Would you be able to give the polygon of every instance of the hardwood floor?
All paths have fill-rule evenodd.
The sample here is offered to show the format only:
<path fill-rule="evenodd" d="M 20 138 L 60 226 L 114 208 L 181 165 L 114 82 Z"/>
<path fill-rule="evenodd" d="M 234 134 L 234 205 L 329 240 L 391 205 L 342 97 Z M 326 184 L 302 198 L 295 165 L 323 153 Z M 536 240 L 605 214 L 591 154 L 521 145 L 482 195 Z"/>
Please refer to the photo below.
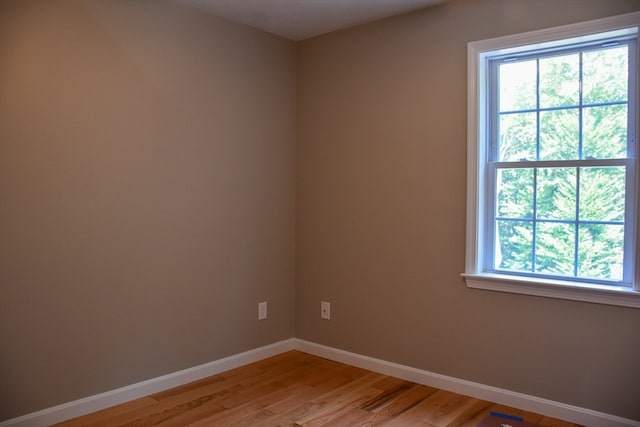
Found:
<path fill-rule="evenodd" d="M 291 351 L 267 359 L 172 389 L 58 424 L 57 427 L 146 426 L 249 426 L 253 427 L 290 426 L 394 426 L 469 427 L 475 426 L 492 411 L 520 416 L 529 422 L 551 427 L 576 427 L 574 424 L 464 396 L 335 362 L 297 351 Z"/>

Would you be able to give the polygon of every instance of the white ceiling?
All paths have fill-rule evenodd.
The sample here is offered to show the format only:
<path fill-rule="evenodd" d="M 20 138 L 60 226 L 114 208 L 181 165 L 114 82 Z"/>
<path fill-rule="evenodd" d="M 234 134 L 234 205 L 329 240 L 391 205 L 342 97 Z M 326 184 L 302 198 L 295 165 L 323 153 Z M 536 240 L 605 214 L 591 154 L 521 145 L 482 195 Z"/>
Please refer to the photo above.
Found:
<path fill-rule="evenodd" d="M 442 2 L 447 0 L 178 0 L 184 3 L 190 4 L 208 11 L 216 15 L 297 41 L 340 29 L 419 9 Z"/>

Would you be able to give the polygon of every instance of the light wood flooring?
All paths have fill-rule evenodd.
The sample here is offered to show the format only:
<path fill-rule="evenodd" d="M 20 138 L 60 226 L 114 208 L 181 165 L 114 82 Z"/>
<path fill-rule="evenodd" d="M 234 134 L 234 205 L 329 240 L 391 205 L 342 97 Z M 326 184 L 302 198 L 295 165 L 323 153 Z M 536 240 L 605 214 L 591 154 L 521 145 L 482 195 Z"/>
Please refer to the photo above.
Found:
<path fill-rule="evenodd" d="M 551 427 L 577 427 L 574 424 L 414 383 L 332 361 L 297 351 L 291 351 L 182 386 L 142 398 L 56 425 L 57 427 L 142 426 L 246 426 L 250 427 L 281 426 L 395 426 L 474 427 L 491 411 L 520 416 L 529 422 Z"/>

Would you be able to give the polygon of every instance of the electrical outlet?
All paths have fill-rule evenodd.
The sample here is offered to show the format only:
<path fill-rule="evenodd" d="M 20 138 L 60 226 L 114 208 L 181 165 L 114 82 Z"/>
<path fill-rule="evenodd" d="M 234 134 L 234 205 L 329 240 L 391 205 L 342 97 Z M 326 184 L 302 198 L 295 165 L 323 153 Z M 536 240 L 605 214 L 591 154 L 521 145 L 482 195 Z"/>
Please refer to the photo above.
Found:
<path fill-rule="evenodd" d="M 262 320 L 267 319 L 267 302 L 259 302 L 258 305 L 258 320 Z"/>
<path fill-rule="evenodd" d="M 321 304 L 321 318 L 324 319 L 329 320 L 330 318 L 330 303 L 328 302 L 322 301 Z"/>

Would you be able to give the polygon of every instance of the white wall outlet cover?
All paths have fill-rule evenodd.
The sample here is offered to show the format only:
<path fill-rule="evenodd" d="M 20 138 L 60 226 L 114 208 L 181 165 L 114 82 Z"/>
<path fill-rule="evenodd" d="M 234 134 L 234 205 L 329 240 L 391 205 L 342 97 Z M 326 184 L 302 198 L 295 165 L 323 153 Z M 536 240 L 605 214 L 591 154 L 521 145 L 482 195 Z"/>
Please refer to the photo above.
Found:
<path fill-rule="evenodd" d="M 322 301 L 321 304 L 321 318 L 329 320 L 330 318 L 330 303 L 328 302 Z"/>
<path fill-rule="evenodd" d="M 262 320 L 267 319 L 267 302 L 259 302 L 258 305 L 258 320 Z"/>

